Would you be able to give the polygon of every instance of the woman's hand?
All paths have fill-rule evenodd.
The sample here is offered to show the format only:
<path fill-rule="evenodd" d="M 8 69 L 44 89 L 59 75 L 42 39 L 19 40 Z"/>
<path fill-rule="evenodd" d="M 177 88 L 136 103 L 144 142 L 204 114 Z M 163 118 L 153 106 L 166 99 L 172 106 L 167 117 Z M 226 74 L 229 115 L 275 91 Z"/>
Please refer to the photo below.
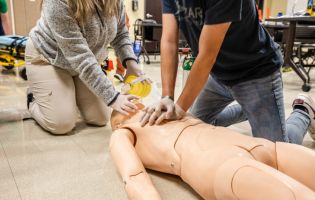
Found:
<path fill-rule="evenodd" d="M 152 83 L 151 79 L 149 79 L 149 78 L 145 76 L 145 74 L 142 70 L 138 63 L 136 61 L 132 60 L 128 60 L 126 63 L 127 67 L 126 75 L 125 76 L 125 80 L 129 75 L 133 75 L 136 76 L 140 78 L 139 80 L 142 80 L 139 82 L 146 82 L 150 84 Z"/>
<path fill-rule="evenodd" d="M 111 107 L 115 110 L 123 114 L 128 116 L 130 112 L 131 113 L 136 112 L 137 108 L 137 107 L 133 102 L 133 100 L 138 100 L 139 98 L 133 95 L 129 95 L 119 94 L 119 95 L 115 101 L 110 107 Z"/>
<path fill-rule="evenodd" d="M 144 73 L 141 68 L 139 64 L 134 60 L 129 60 L 126 62 L 126 66 L 127 68 L 125 77 L 128 77 L 130 75 L 134 75 L 138 77 L 143 76 L 144 74 Z"/>

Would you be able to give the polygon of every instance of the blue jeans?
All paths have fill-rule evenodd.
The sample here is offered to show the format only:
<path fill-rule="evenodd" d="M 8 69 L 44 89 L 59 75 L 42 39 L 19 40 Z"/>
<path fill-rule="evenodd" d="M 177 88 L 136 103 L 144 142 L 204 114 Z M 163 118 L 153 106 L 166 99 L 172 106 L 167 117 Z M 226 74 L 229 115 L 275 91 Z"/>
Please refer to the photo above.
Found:
<path fill-rule="evenodd" d="M 252 129 L 252 133 L 254 137 L 259 137 L 274 141 L 288 142 L 297 144 L 301 144 L 309 126 L 310 120 L 308 113 L 297 109 L 292 112 L 289 118 L 285 121 L 284 103 L 283 96 L 283 86 L 281 73 L 278 71 L 271 75 L 263 78 L 242 82 L 230 87 L 217 80 L 212 76 L 210 76 L 203 90 L 196 100 L 190 111 L 191 113 L 205 122 L 211 124 L 218 126 L 228 126 L 243 121 L 248 120 Z M 231 104 L 235 99 L 238 104 Z"/>

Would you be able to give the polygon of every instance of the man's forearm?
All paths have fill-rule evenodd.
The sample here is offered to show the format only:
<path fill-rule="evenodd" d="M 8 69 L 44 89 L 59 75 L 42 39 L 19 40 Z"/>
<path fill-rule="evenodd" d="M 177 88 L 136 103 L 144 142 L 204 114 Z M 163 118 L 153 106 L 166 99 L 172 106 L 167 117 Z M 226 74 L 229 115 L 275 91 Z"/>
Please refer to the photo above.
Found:
<path fill-rule="evenodd" d="M 167 41 L 163 41 L 163 39 L 162 38 L 161 47 L 161 67 L 162 87 L 162 96 L 170 96 L 174 97 L 174 93 L 176 80 L 177 71 L 178 63 L 178 43 L 171 42 Z"/>
<path fill-rule="evenodd" d="M 210 55 L 206 57 L 202 56 L 198 56 L 191 71 L 184 88 L 177 102 L 178 105 L 185 111 L 187 111 L 191 106 L 196 98 L 197 97 L 204 86 L 208 78 L 210 72 L 212 68 L 215 61 L 215 57 L 213 57 Z"/>
<path fill-rule="evenodd" d="M 185 111 L 187 111 L 195 100 L 204 86 L 206 82 L 210 72 L 212 69 L 218 55 L 226 34 L 229 28 L 231 23 L 221 23 L 223 24 L 207 25 L 204 26 L 199 39 L 199 52 L 191 71 L 183 91 L 180 97 L 176 103 Z"/>

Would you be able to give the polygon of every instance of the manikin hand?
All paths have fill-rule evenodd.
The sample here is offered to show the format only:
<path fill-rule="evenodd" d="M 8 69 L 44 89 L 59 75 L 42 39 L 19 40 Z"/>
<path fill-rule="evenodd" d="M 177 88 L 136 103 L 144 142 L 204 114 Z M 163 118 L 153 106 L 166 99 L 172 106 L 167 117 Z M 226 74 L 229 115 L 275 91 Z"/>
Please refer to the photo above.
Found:
<path fill-rule="evenodd" d="M 141 118 L 141 126 L 145 126 L 149 121 L 149 125 L 153 125 L 154 124 L 158 125 L 159 124 L 164 120 L 166 119 L 171 120 L 178 120 L 184 117 L 185 113 L 186 113 L 181 107 L 174 103 L 174 101 L 168 97 L 164 97 L 157 103 L 147 107 L 144 109 L 144 113 Z"/>
<path fill-rule="evenodd" d="M 128 111 L 129 112 L 135 112 L 137 110 L 137 106 L 131 101 L 136 100 L 140 99 L 139 98 L 133 95 L 127 95 L 119 94 L 119 95 L 116 100 L 110 107 L 111 107 L 115 110 L 125 115 L 129 115 Z"/>

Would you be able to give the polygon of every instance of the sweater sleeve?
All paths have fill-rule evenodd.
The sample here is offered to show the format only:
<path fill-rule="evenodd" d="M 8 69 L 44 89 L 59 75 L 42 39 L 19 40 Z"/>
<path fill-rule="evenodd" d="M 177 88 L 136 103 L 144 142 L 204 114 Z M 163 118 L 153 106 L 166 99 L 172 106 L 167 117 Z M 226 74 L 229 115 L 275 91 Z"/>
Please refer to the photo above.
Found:
<path fill-rule="evenodd" d="M 127 66 L 125 64 L 127 60 L 133 60 L 137 61 L 137 60 L 133 51 L 132 44 L 130 40 L 129 33 L 125 23 L 125 16 L 126 18 L 125 9 L 123 3 L 123 1 L 120 1 L 119 10 L 119 15 L 117 29 L 117 34 L 115 38 L 111 43 L 111 45 L 115 50 L 115 51 L 125 67 Z"/>
<path fill-rule="evenodd" d="M 115 89 L 111 82 L 105 75 L 102 71 L 93 52 L 90 49 L 85 38 L 84 38 L 77 21 L 75 19 L 71 14 L 71 10 L 66 0 L 45 0 L 43 4 L 42 11 L 45 16 L 48 25 L 58 46 L 61 51 L 57 53 L 62 53 L 70 65 L 70 67 L 79 74 L 79 77 L 89 89 L 101 98 L 102 98 L 107 105 L 111 104 L 116 98 L 119 93 Z"/>

